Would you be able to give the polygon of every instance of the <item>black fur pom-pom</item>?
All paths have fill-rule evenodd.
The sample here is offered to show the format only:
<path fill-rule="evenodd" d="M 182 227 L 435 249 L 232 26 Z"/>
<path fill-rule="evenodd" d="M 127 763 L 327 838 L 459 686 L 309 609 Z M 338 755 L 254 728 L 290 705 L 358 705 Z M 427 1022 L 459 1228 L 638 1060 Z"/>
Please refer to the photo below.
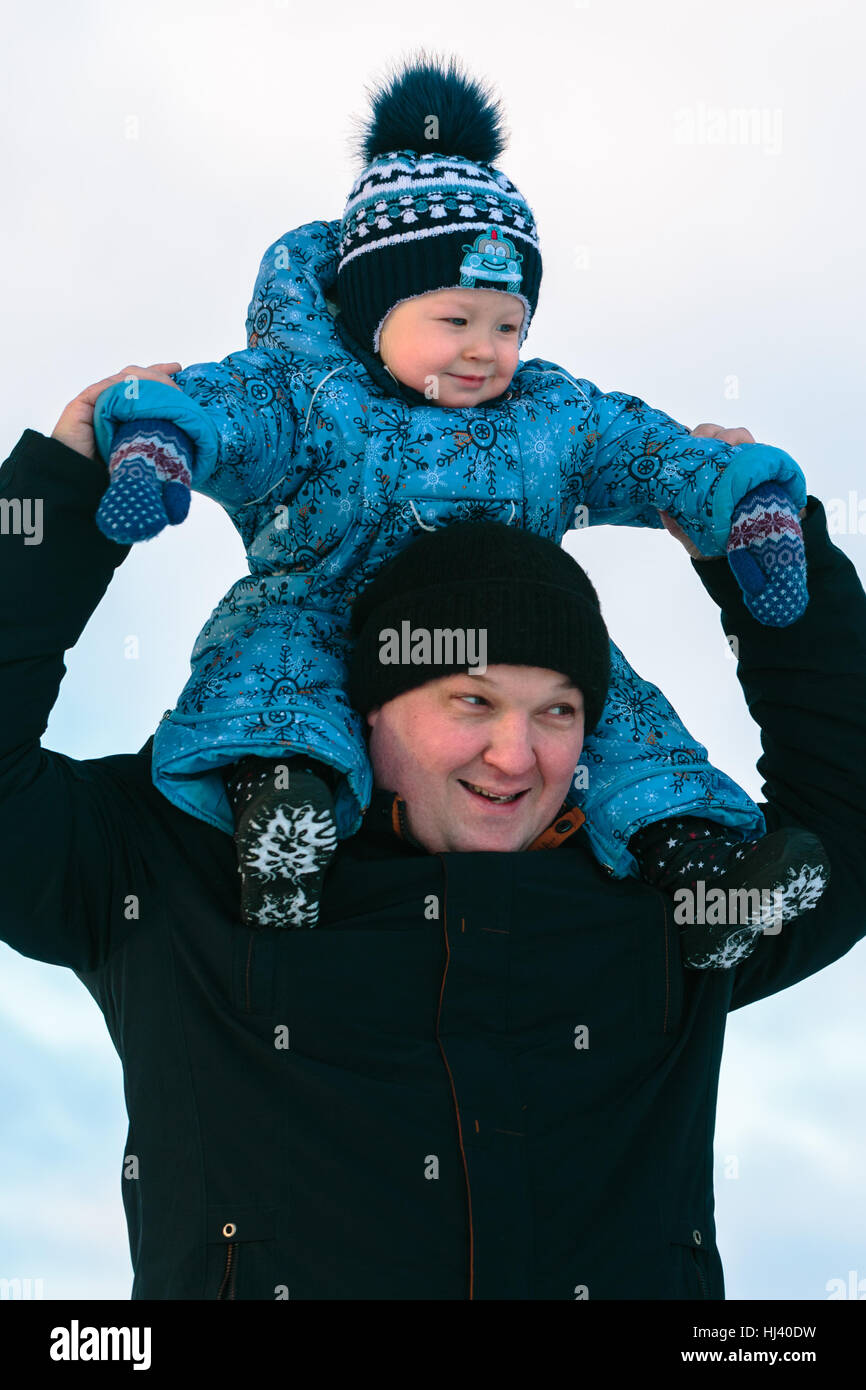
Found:
<path fill-rule="evenodd" d="M 493 163 L 508 144 L 501 102 L 482 80 L 472 78 L 459 68 L 459 60 L 429 55 L 421 49 L 408 58 L 375 90 L 368 89 L 372 109 L 353 151 L 365 167 L 380 154 L 408 148 L 419 153 L 440 152 L 447 155 L 459 155 L 478 163 Z"/>

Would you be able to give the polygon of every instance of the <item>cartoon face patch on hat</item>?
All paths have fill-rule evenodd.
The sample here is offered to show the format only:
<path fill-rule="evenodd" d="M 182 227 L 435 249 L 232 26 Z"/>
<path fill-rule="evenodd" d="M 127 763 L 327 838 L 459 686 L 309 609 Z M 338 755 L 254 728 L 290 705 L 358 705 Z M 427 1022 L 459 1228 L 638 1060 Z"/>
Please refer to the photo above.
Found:
<path fill-rule="evenodd" d="M 502 236 L 497 228 L 490 226 L 471 243 L 462 245 L 463 257 L 460 267 L 460 288 L 479 288 L 479 281 L 515 294 L 519 289 L 522 278 L 520 266 L 524 258 L 511 240 Z"/>

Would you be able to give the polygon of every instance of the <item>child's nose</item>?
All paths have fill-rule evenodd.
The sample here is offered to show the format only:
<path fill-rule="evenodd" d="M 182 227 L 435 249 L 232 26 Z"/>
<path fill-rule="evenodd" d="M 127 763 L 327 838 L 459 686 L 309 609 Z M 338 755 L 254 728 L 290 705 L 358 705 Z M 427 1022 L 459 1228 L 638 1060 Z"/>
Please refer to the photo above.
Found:
<path fill-rule="evenodd" d="M 492 360 L 495 356 L 495 338 L 491 335 L 486 334 L 482 332 L 474 336 L 469 347 L 469 355 L 473 357 L 477 357 L 487 360 Z"/>

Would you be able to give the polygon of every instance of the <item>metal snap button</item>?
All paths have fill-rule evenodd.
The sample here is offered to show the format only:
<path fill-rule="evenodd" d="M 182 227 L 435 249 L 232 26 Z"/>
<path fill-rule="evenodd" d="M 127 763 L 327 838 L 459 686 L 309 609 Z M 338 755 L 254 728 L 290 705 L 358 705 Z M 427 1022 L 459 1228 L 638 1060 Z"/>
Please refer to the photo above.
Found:
<path fill-rule="evenodd" d="M 562 820 L 556 824 L 555 829 L 557 833 L 562 834 L 566 833 L 567 831 L 571 829 L 571 823 L 567 820 Z"/>
<path fill-rule="evenodd" d="M 700 1245 L 702 1241 L 702 1236 L 699 1230 L 695 1229 L 692 1233 L 693 1239 L 696 1244 Z"/>
<path fill-rule="evenodd" d="M 228 1222 L 223 1226 L 222 1231 L 223 1236 L 229 1238 L 235 1235 L 237 1229 L 235 1223 Z"/>

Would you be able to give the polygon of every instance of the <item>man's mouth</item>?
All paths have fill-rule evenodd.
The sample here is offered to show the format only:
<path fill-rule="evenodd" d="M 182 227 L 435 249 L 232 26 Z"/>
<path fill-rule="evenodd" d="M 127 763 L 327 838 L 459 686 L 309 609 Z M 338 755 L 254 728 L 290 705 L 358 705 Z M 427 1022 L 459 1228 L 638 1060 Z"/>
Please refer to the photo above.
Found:
<path fill-rule="evenodd" d="M 528 789 L 523 789 L 515 793 L 508 794 L 494 793 L 480 786 L 458 779 L 461 783 L 470 793 L 494 804 L 512 804 L 526 794 Z"/>

